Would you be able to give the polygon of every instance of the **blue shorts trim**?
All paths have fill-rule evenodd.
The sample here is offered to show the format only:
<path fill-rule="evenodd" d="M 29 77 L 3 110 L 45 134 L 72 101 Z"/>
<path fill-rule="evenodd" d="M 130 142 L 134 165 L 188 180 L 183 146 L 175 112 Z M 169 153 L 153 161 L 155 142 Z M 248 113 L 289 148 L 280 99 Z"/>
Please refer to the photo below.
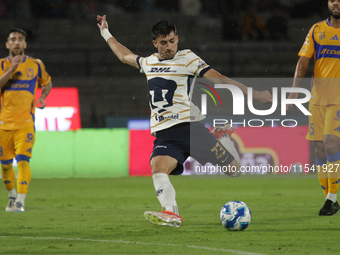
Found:
<path fill-rule="evenodd" d="M 13 163 L 13 159 L 9 160 L 1 160 L 1 164 L 3 164 L 4 165 Z"/>
<path fill-rule="evenodd" d="M 28 156 L 19 154 L 19 155 L 16 156 L 16 158 L 17 162 L 24 161 L 25 161 L 29 162 L 30 158 Z"/>

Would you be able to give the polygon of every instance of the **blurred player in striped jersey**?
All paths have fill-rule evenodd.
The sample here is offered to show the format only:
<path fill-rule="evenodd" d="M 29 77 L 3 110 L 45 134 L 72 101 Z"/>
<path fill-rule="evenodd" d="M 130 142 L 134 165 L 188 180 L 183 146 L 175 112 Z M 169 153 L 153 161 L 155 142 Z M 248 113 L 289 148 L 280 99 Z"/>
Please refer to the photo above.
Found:
<path fill-rule="evenodd" d="M 314 56 L 315 63 L 311 91 L 312 97 L 309 103 L 309 110 L 312 114 L 309 119 L 309 131 L 306 138 L 314 143 L 316 159 L 316 168 L 318 175 L 319 181 L 323 190 L 326 200 L 319 212 L 319 216 L 332 215 L 338 212 L 340 208 L 337 199 L 337 194 L 339 186 L 340 158 L 339 146 L 340 144 L 340 0 L 328 0 L 328 7 L 330 14 L 329 18 L 313 25 L 309 32 L 303 45 L 299 53 L 300 58 L 297 64 L 294 78 L 293 87 L 298 87 L 306 73 L 311 59 Z M 289 98 L 297 98 L 297 93 L 291 93 Z M 325 171 L 326 165 L 328 170 Z"/>
<path fill-rule="evenodd" d="M 122 45 L 109 33 L 105 15 L 96 17 L 102 35 L 114 53 L 122 62 L 139 69 L 146 75 L 148 87 L 149 103 L 151 110 L 151 132 L 156 138 L 150 161 L 153 181 L 158 199 L 164 211 L 159 212 L 149 211 L 144 213 L 145 218 L 151 223 L 159 225 L 168 225 L 174 227 L 181 227 L 182 219 L 179 215 L 176 199 L 176 192 L 169 179 L 169 175 L 177 175 L 183 173 L 183 164 L 186 159 L 190 155 L 204 164 L 208 162 L 222 166 L 232 166 L 238 171 L 240 164 L 239 156 L 230 139 L 233 128 L 229 126 L 215 128 L 213 135 L 200 121 L 205 118 L 197 107 L 189 99 L 190 83 L 190 78 L 195 76 L 220 79 L 221 83 L 233 84 L 238 87 L 246 94 L 248 90 L 245 86 L 222 75 L 213 69 L 194 53 L 190 50 L 178 50 L 178 37 L 176 27 L 173 23 L 166 21 L 161 21 L 154 25 L 151 32 L 154 46 L 158 52 L 148 57 L 139 57 Z M 267 91 L 254 91 L 254 98 L 264 103 L 271 102 L 271 94 Z M 190 135 L 200 138 L 190 143 Z"/>
<path fill-rule="evenodd" d="M 1 171 L 2 178 L 9 195 L 9 201 L 5 211 L 24 212 L 25 200 L 31 178 L 31 172 L 29 163 L 32 153 L 33 147 L 35 140 L 35 129 L 34 125 L 35 113 L 35 95 L 39 82 L 43 87 L 42 94 L 37 101 L 37 106 L 41 109 L 45 107 L 45 99 L 49 93 L 52 87 L 51 78 L 45 70 L 45 66 L 40 60 L 29 57 L 24 54 L 26 47 L 26 32 L 20 29 L 12 29 L 9 34 L 7 39 L 6 46 L 9 51 L 9 56 L 0 60 L 0 82 L 1 94 L 0 98 L 1 102 L 0 113 L 0 149 Z M 12 165 L 14 156 L 18 163 L 17 192 L 15 188 L 15 173 Z"/>

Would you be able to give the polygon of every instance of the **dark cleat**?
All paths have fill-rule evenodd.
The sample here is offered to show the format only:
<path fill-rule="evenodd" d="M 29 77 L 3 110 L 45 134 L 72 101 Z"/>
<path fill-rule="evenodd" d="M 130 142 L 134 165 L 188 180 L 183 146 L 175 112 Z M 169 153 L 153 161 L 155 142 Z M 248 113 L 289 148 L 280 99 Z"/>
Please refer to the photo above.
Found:
<path fill-rule="evenodd" d="M 324 204 L 322 208 L 320 209 L 319 214 L 321 216 L 329 216 L 335 214 L 339 211 L 340 207 L 338 203 L 339 202 L 335 202 L 335 203 L 328 199 L 327 199 Z"/>

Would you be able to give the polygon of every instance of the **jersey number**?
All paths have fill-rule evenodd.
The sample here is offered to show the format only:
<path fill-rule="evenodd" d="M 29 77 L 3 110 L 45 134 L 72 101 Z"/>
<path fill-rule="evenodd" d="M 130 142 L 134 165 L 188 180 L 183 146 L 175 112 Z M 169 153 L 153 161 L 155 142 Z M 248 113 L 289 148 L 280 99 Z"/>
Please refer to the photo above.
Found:
<path fill-rule="evenodd" d="M 314 123 L 310 123 L 310 135 L 314 135 Z"/>

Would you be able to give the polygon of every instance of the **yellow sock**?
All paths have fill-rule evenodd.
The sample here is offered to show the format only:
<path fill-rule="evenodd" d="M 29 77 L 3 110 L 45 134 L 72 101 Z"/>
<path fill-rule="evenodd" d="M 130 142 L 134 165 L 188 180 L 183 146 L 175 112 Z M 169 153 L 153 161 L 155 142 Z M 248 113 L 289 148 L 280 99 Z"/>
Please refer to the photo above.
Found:
<path fill-rule="evenodd" d="M 329 178 L 328 181 L 329 189 L 329 193 L 337 194 L 336 193 L 338 192 L 339 186 L 339 179 L 337 178 Z"/>
<path fill-rule="evenodd" d="M 1 165 L 1 173 L 2 179 L 4 183 L 7 190 L 9 191 L 15 188 L 15 173 L 13 168 L 13 164 L 11 163 L 12 164 Z"/>
<path fill-rule="evenodd" d="M 328 192 L 334 194 L 336 194 L 337 193 L 339 188 L 340 166 L 340 153 L 338 150 L 338 152 L 332 155 L 327 155 L 327 160 L 328 180 Z"/>
<path fill-rule="evenodd" d="M 326 171 L 325 173 L 318 173 L 318 177 L 319 181 L 320 184 L 322 189 L 325 196 L 326 197 L 329 191 L 329 184 L 327 176 L 327 175 Z"/>
<path fill-rule="evenodd" d="M 15 187 L 15 173 L 13 168 L 12 163 L 8 164 L 2 164 L 1 167 L 1 171 L 2 179 L 7 190 L 9 191 L 14 189 Z"/>
<path fill-rule="evenodd" d="M 317 174 L 319 181 L 320 184 L 322 189 L 325 196 L 326 197 L 327 197 L 328 191 L 328 181 L 327 172 L 323 167 L 324 164 L 325 166 L 327 162 L 326 159 L 316 159 L 316 166 Z"/>
<path fill-rule="evenodd" d="M 31 172 L 29 162 L 28 162 L 24 160 L 18 162 L 18 167 L 17 186 L 17 192 L 23 194 L 27 194 L 30 181 L 31 181 Z"/>

